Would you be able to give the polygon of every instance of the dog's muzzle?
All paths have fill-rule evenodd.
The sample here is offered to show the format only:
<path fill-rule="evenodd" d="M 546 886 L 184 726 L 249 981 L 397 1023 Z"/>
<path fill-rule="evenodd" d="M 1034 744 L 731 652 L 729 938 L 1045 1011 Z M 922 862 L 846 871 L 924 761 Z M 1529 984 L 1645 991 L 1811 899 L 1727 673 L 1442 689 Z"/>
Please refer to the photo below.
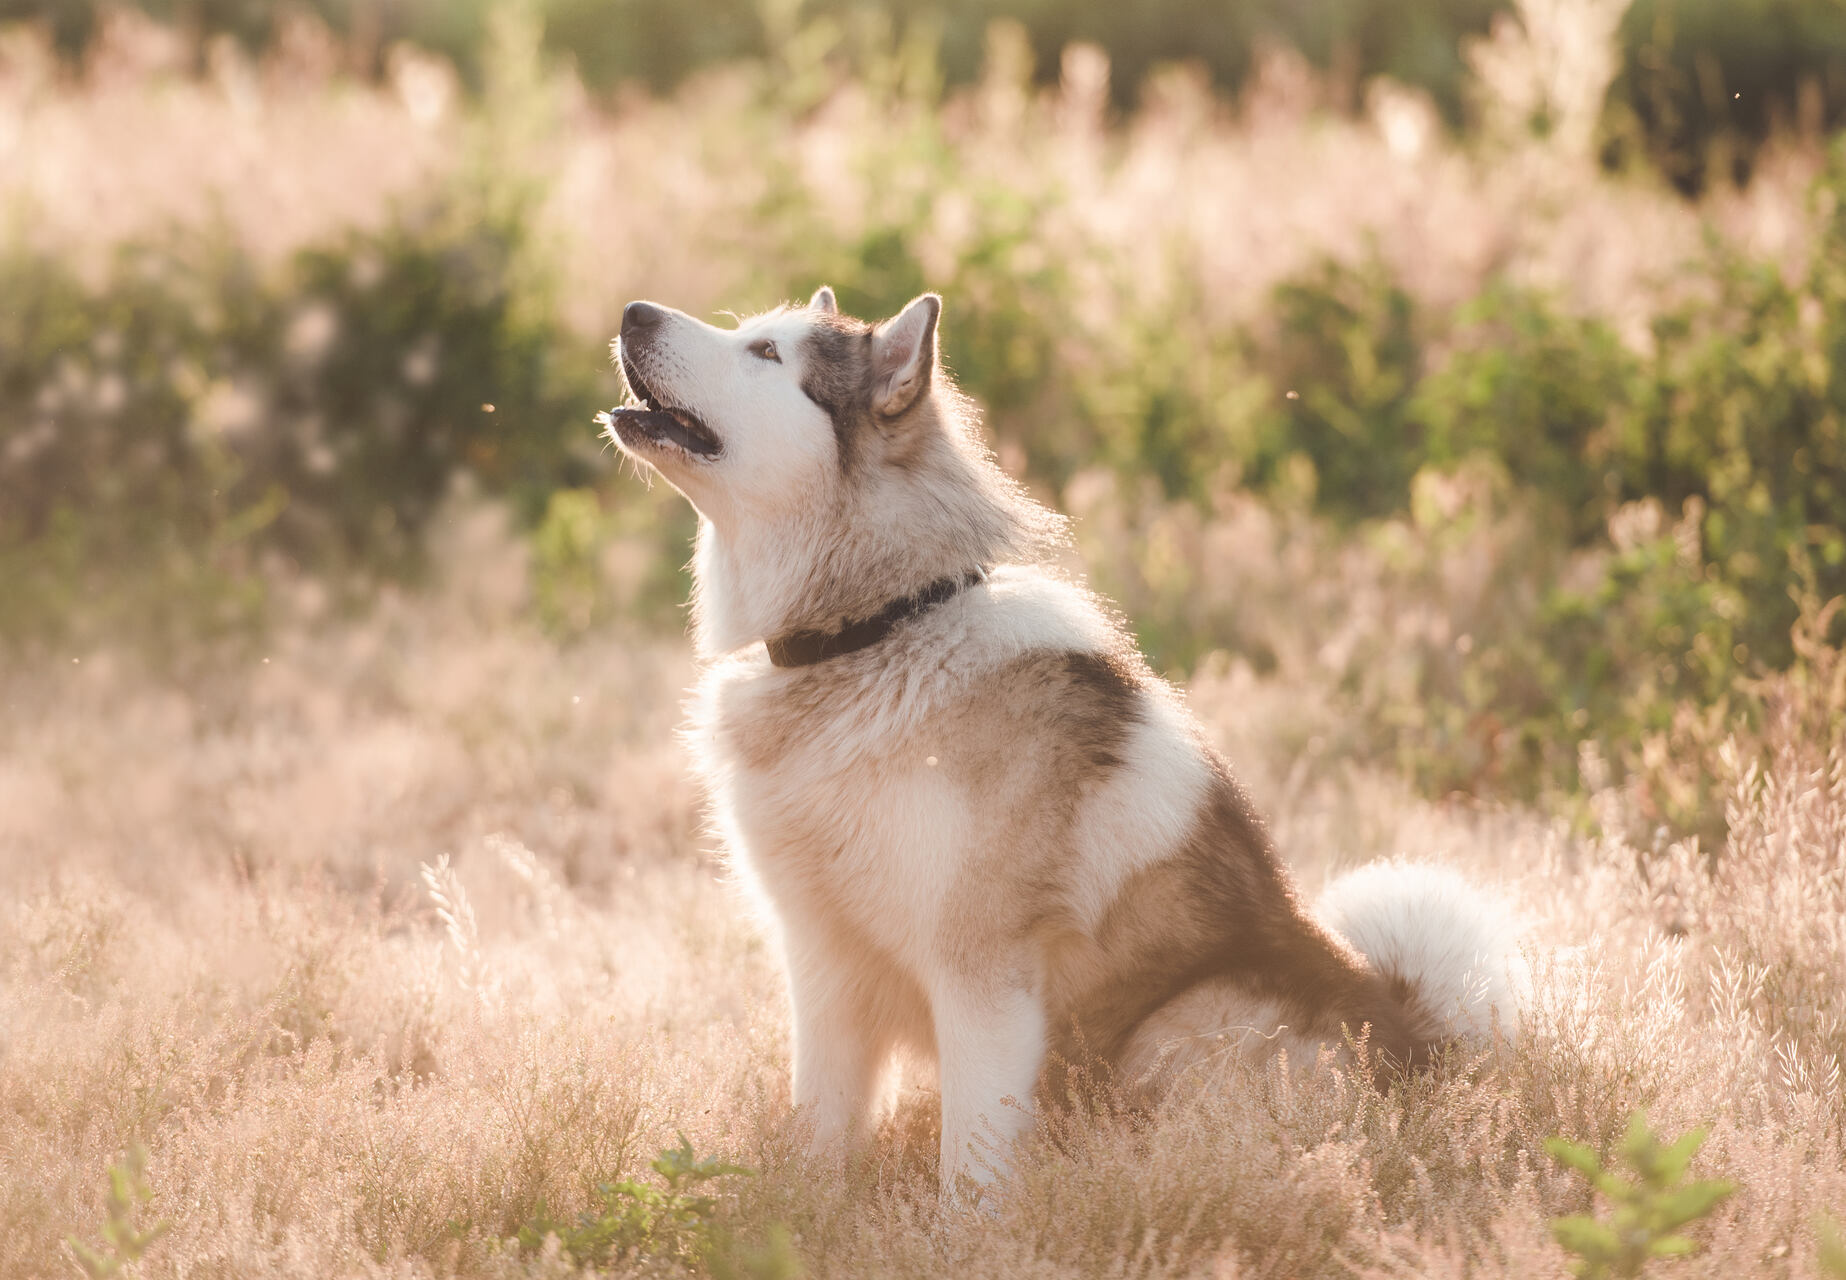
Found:
<path fill-rule="evenodd" d="M 722 454 L 722 445 L 715 432 L 696 415 L 684 407 L 664 402 L 649 384 L 638 366 L 669 316 L 665 310 L 650 303 L 638 301 L 625 306 L 619 346 L 621 367 L 633 399 L 641 403 L 616 407 L 597 417 L 625 445 L 632 447 L 671 446 L 697 457 L 711 460 Z"/>

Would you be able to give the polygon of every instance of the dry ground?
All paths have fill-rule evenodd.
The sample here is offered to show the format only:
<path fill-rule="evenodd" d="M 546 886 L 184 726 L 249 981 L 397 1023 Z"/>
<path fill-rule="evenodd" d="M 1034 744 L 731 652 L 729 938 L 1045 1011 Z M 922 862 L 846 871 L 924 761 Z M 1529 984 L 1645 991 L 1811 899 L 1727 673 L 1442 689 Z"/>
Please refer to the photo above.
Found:
<path fill-rule="evenodd" d="M 1730 847 L 1649 851 L 1577 838 L 1534 815 L 1420 801 L 1392 779 L 1294 744 L 1317 695 L 1219 663 L 1191 689 L 1191 704 L 1240 765 L 1310 890 L 1342 863 L 1405 852 L 1454 864 L 1517 899 L 1541 955 L 1560 955 L 1526 1028 L 1509 1042 L 1383 1100 L 1331 1067 L 1296 1076 L 1226 1069 L 1139 1125 L 1107 1117 L 1061 1124 L 1037 1137 L 990 1215 L 937 1210 L 928 1094 L 915 1091 L 868 1161 L 845 1176 L 805 1161 L 787 1098 L 787 1019 L 773 953 L 722 880 L 670 731 L 689 668 L 681 643 L 611 635 L 559 649 L 520 622 L 521 554 L 486 524 L 454 556 L 469 572 L 428 597 L 384 601 L 367 620 L 294 623 L 263 648 L 180 677 L 153 677 L 109 653 L 57 655 L 6 670 L 0 686 L 0 1276 L 73 1275 L 64 1235 L 99 1239 L 109 1166 L 136 1143 L 148 1150 L 146 1219 L 172 1223 L 138 1266 L 140 1276 L 548 1275 L 568 1272 L 566 1259 L 503 1244 L 545 1199 L 557 1218 L 583 1207 L 595 1182 L 635 1174 L 677 1133 L 756 1172 L 717 1183 L 722 1230 L 747 1246 L 782 1231 L 807 1275 L 1559 1275 L 1566 1265 L 1546 1222 L 1587 1202 L 1540 1146 L 1554 1132 L 1607 1144 L 1643 1105 L 1661 1131 L 1712 1126 L 1698 1169 L 1744 1188 L 1697 1232 L 1706 1250 L 1681 1275 L 1816 1275 L 1815 1214 L 1846 1210 L 1839 1055 L 1846 1044 L 1846 752 L 1805 747 L 1794 719 L 1760 745 L 1779 756 L 1767 775 L 1732 779 Z"/>

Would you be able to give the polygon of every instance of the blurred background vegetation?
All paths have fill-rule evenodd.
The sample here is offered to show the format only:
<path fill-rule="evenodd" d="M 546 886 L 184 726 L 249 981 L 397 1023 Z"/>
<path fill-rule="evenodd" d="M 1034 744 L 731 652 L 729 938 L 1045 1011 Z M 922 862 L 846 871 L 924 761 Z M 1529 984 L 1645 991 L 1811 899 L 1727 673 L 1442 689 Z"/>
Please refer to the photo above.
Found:
<path fill-rule="evenodd" d="M 524 556 L 526 617 L 564 642 L 606 626 L 677 627 L 689 514 L 616 470 L 589 421 L 620 394 L 604 349 L 623 300 L 645 294 L 692 309 L 756 308 L 831 282 L 850 312 L 887 315 L 924 287 L 947 294 L 946 355 L 1013 471 L 1080 518 L 1080 565 L 1125 607 L 1157 662 L 1176 676 L 1224 663 L 1324 692 L 1322 713 L 1303 715 L 1302 748 L 1390 761 L 1433 791 L 1544 797 L 1568 812 L 1613 772 L 1632 781 L 1625 822 L 1705 831 L 1722 822 L 1700 766 L 1767 674 L 1803 671 L 1843 630 L 1826 603 L 1846 591 L 1846 143 L 1846 7 L 1833 0 L 1334 0 L 1138 5 L 964 0 L 931 6 L 788 0 L 465 1 L 0 0 L 0 299 L 0 633 L 13 662 L 44 662 L 111 645 L 181 662 L 332 611 L 360 610 L 386 584 L 430 582 L 442 530 L 473 503 L 504 509 Z"/>
<path fill-rule="evenodd" d="M 633 81 L 666 93 L 700 70 L 723 61 L 771 57 L 804 24 L 822 22 L 925 43 L 948 85 L 967 84 L 981 73 L 985 28 L 996 19 L 1015 22 L 1025 34 L 1045 80 L 1053 78 L 1062 49 L 1075 42 L 1095 43 L 1112 59 L 1116 105 L 1131 109 L 1150 70 L 1179 59 L 1198 63 L 1218 88 L 1233 93 L 1246 85 L 1266 47 L 1298 49 L 1348 97 L 1378 74 L 1429 92 L 1451 125 L 1463 122 L 1470 78 L 1461 43 L 1514 10 L 1513 0 L 1160 0 L 1132 5 L 1093 0 L 954 0 L 920 5 L 883 0 L 699 0 L 669 5 L 643 0 L 541 0 L 538 9 L 546 50 L 568 57 L 586 85 L 603 92 Z M 1846 14 L 1832 0 L 1634 0 L 1619 29 L 1620 72 L 1611 99 L 1610 162 L 1638 147 L 1687 187 L 1701 185 L 1713 161 L 1744 177 L 1756 143 L 1797 119 L 1828 128 L 1846 118 Z M 354 70 L 377 76 L 393 43 L 410 41 L 452 60 L 472 87 L 481 87 L 492 0 L 140 0 L 137 7 L 184 32 L 200 62 L 211 37 L 228 34 L 254 54 L 273 44 L 285 13 L 309 12 L 341 37 Z M 0 18 L 41 23 L 66 59 L 79 63 L 114 0 L 0 0 Z"/>

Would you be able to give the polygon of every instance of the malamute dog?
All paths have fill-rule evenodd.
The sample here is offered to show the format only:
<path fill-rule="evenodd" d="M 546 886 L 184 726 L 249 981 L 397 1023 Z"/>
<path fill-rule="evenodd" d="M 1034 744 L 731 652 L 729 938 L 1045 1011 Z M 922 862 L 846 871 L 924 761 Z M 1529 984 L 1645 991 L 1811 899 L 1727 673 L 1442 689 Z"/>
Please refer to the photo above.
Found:
<path fill-rule="evenodd" d="M 974 413 L 937 361 L 940 298 L 927 293 L 879 324 L 845 317 L 825 287 L 804 307 L 784 307 L 723 330 L 649 301 L 627 305 L 617 346 L 632 402 L 606 416 L 610 438 L 685 494 L 699 512 L 693 634 L 702 665 L 689 736 L 737 872 L 770 906 L 787 969 L 794 1014 L 793 1096 L 823 1145 L 861 1131 L 883 1102 L 891 1056 L 905 1046 L 937 1059 L 942 1100 L 941 1183 L 987 1182 L 1004 1163 L 1050 1065 L 1101 1062 L 1121 1083 L 1145 1086 L 1227 1030 L 1305 1047 L 1363 1035 L 1383 1071 L 1414 1067 L 1454 1034 L 1484 1028 L 1492 1006 L 1507 1008 L 1501 958 L 1510 941 L 1493 906 L 1447 874 L 1416 867 L 1368 867 L 1336 885 L 1319 918 L 1303 905 L 1234 775 L 1102 601 L 1043 563 L 1064 536 L 1063 522 L 1008 479 L 981 442 Z"/>

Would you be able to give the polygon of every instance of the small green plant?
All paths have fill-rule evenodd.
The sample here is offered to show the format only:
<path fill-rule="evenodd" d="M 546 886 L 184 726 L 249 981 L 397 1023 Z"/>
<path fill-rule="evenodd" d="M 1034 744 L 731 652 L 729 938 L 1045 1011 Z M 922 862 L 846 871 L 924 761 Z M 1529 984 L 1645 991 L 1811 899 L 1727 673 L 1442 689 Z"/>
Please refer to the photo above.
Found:
<path fill-rule="evenodd" d="M 82 1273 L 91 1280 L 112 1276 L 142 1257 L 151 1244 L 167 1231 L 171 1224 L 164 1219 L 144 1228 L 136 1223 L 139 1205 L 151 1198 L 152 1192 L 144 1177 L 146 1154 L 144 1148 L 135 1145 L 110 1169 L 106 1219 L 101 1229 L 103 1244 L 95 1249 L 73 1236 L 67 1237 L 67 1242 Z"/>
<path fill-rule="evenodd" d="M 1587 1280 L 1639 1276 L 1650 1258 L 1691 1254 L 1698 1246 L 1677 1230 L 1705 1216 L 1738 1188 L 1728 1180 L 1685 1181 L 1691 1161 L 1708 1135 L 1698 1128 L 1667 1144 L 1649 1129 L 1644 1114 L 1637 1112 L 1631 1119 L 1626 1136 L 1618 1148 L 1620 1163 L 1633 1173 L 1629 1177 L 1605 1167 L 1594 1148 L 1559 1138 L 1548 1139 L 1545 1147 L 1555 1160 L 1581 1173 L 1615 1208 L 1607 1221 L 1588 1215 L 1572 1215 L 1553 1220 L 1552 1233 L 1561 1246 L 1581 1259 L 1571 1267 L 1574 1274 Z"/>
<path fill-rule="evenodd" d="M 551 635 L 578 636 L 606 617 L 613 603 L 598 560 L 612 523 L 602 510 L 594 489 L 568 488 L 553 492 L 532 538 L 533 604 L 540 623 Z"/>
<path fill-rule="evenodd" d="M 597 1184 L 592 1205 L 570 1222 L 551 1219 L 542 1199 L 532 1220 L 516 1232 L 522 1250 L 538 1250 L 549 1235 L 557 1237 L 563 1253 L 580 1267 L 603 1267 L 637 1255 L 668 1258 L 687 1263 L 704 1262 L 714 1247 L 715 1198 L 696 1193 L 705 1184 L 726 1175 L 751 1176 L 752 1171 L 712 1157 L 698 1159 L 689 1140 L 681 1132 L 678 1146 L 662 1151 L 650 1166 L 666 1183 L 665 1189 L 633 1179 Z"/>
<path fill-rule="evenodd" d="M 788 1230 L 783 1224 L 775 1223 L 769 1227 L 766 1242 L 760 1246 L 739 1245 L 731 1241 L 711 1257 L 709 1265 L 715 1280 L 797 1280 L 803 1273 Z"/>
<path fill-rule="evenodd" d="M 1817 1223 L 1818 1247 L 1818 1259 L 1822 1273 L 1842 1280 L 1846 1280 L 1846 1233 L 1835 1219 L 1823 1215 Z"/>

